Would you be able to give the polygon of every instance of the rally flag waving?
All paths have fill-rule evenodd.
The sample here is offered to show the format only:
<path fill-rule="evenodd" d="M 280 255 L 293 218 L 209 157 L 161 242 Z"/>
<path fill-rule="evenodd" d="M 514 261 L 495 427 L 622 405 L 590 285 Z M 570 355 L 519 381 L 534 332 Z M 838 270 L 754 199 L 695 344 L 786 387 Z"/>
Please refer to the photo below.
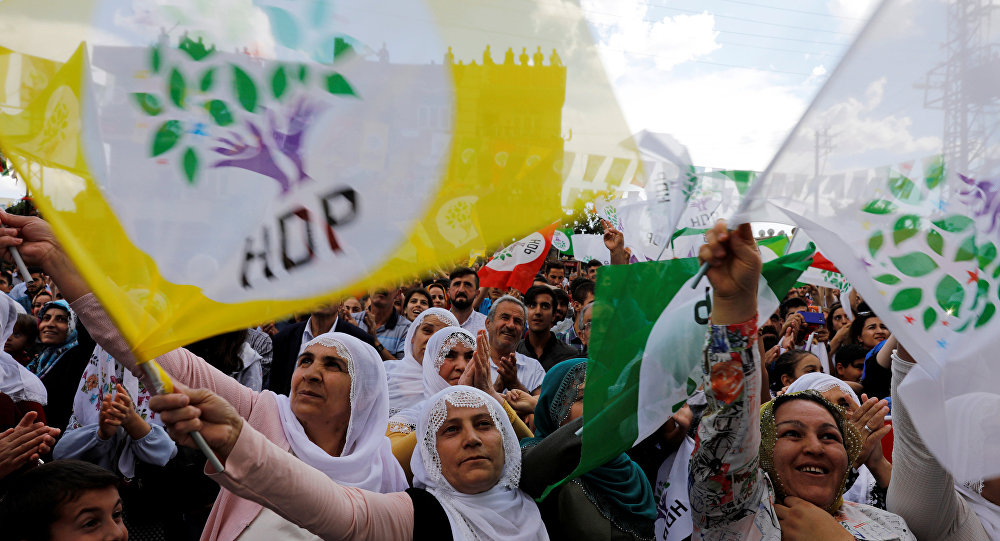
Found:
<path fill-rule="evenodd" d="M 548 227 L 534 233 L 498 251 L 488 263 L 478 271 L 480 286 L 497 288 L 506 291 L 512 288 L 524 293 L 530 288 L 535 276 L 540 272 L 553 241 L 553 236 L 559 224 L 553 224 Z"/>
<path fill-rule="evenodd" d="M 995 8 L 960 2 L 890 0 L 883 3 L 816 98 L 761 179 L 751 187 L 734 224 L 754 220 L 793 221 L 804 230 L 918 362 L 898 390 L 926 445 L 961 483 L 1000 475 L 1000 418 L 995 414 L 1000 404 L 1000 366 L 995 353 L 1000 345 L 1000 317 L 996 316 L 1000 273 L 997 240 L 1000 230 L 997 164 L 1000 160 L 1000 114 L 994 105 L 1000 98 L 994 55 L 987 53 L 1000 46 L 998 34 L 976 30 L 990 24 Z M 830 134 L 822 159 L 816 156 L 817 138 Z"/>

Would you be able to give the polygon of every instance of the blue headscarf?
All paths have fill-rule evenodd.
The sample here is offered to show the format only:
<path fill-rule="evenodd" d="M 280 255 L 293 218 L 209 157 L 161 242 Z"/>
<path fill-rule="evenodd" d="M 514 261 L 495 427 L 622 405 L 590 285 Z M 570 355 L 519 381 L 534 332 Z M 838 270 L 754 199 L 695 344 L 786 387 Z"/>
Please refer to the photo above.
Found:
<path fill-rule="evenodd" d="M 639 466 L 624 453 L 579 477 L 589 489 L 599 492 L 598 499 L 611 505 L 617 511 L 652 521 L 658 518 L 651 485 Z M 587 358 L 576 358 L 559 363 L 546 372 L 534 414 L 535 437 L 521 440 L 521 448 L 533 446 L 558 429 L 569 415 L 571 407 L 577 398 L 580 388 L 585 382 Z M 622 517 L 627 523 L 629 518 Z"/>
<path fill-rule="evenodd" d="M 39 311 L 38 318 L 40 322 L 48 310 L 55 308 L 66 311 L 68 315 L 68 331 L 65 341 L 61 344 L 48 346 L 33 360 L 28 364 L 28 369 L 35 373 L 39 378 L 43 378 L 57 363 L 66 352 L 78 345 L 78 334 L 76 328 L 76 315 L 65 300 L 47 302 Z"/>

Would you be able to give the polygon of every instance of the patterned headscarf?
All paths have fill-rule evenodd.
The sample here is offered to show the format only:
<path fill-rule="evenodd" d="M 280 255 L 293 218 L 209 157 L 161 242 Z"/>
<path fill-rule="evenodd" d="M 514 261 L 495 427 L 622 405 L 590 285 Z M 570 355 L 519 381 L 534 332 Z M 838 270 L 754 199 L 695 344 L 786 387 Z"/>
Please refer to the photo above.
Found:
<path fill-rule="evenodd" d="M 840 431 L 848 457 L 846 469 L 834 502 L 825 510 L 832 514 L 839 510 L 843 503 L 843 495 L 845 491 L 851 467 L 861 454 L 864 439 L 859 431 L 844 415 L 840 409 L 815 391 L 808 390 L 802 392 L 785 394 L 765 403 L 761 408 L 761 440 L 759 454 L 761 467 L 771 479 L 775 492 L 776 501 L 783 501 L 786 495 L 782 481 L 777 474 L 773 460 L 773 453 L 776 441 L 776 432 L 774 411 L 783 404 L 795 400 L 808 400 L 821 405 L 831 413 Z"/>
<path fill-rule="evenodd" d="M 52 369 L 65 353 L 77 345 L 78 334 L 76 329 L 77 321 L 76 314 L 65 300 L 47 302 L 40 310 L 37 317 L 40 322 L 46 313 L 53 308 L 65 311 L 68 315 L 68 330 L 67 335 L 63 343 L 46 347 L 27 367 L 41 379 Z"/>

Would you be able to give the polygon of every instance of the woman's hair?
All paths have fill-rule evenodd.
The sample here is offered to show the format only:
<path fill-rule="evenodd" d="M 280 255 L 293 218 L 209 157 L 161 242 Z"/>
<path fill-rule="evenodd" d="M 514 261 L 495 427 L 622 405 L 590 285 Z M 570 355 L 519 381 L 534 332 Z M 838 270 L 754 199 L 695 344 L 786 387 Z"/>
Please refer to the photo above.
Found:
<path fill-rule="evenodd" d="M 411 288 L 405 293 L 403 305 L 404 311 L 408 305 L 410 300 L 413 295 L 418 294 L 423 296 L 427 300 L 428 306 L 432 306 L 430 293 L 424 288 Z"/>
<path fill-rule="evenodd" d="M 248 331 L 243 329 L 206 338 L 188 345 L 185 348 L 226 374 L 231 374 L 242 369 L 242 360 L 238 356 L 247 337 Z"/>
<path fill-rule="evenodd" d="M 38 297 L 43 296 L 47 296 L 51 299 L 55 299 L 55 297 L 50 291 L 46 289 L 43 289 L 33 296 L 32 301 L 36 300 Z"/>
<path fill-rule="evenodd" d="M 835 332 L 833 328 L 833 317 L 836 310 L 843 308 L 841 303 L 837 302 L 839 303 L 835 303 L 830 307 L 825 315 L 825 325 L 830 334 L 830 338 L 834 337 Z"/>
<path fill-rule="evenodd" d="M 781 379 L 783 375 L 793 376 L 797 365 L 806 355 L 813 355 L 807 351 L 796 349 L 789 349 L 778 357 L 769 368 L 769 380 L 771 383 L 771 390 L 774 392 L 781 390 L 784 385 Z"/>
<path fill-rule="evenodd" d="M 58 460 L 27 471 L 10 481 L 0 499 L 0 518 L 5 538 L 28 541 L 41 541 L 50 539 L 49 527 L 59 519 L 62 505 L 76 500 L 88 491 L 118 486 L 118 476 L 94 464 L 77 460 Z"/>
<path fill-rule="evenodd" d="M 38 321 L 35 316 L 28 314 L 18 314 L 16 321 L 15 320 L 13 331 L 18 332 L 25 335 L 28 339 L 27 344 L 29 345 L 34 344 L 38 337 Z"/>
<path fill-rule="evenodd" d="M 879 317 L 874 312 L 868 311 L 860 311 L 852 321 L 849 333 L 849 343 L 854 344 L 859 344 L 859 340 L 862 334 L 868 319 Z"/>

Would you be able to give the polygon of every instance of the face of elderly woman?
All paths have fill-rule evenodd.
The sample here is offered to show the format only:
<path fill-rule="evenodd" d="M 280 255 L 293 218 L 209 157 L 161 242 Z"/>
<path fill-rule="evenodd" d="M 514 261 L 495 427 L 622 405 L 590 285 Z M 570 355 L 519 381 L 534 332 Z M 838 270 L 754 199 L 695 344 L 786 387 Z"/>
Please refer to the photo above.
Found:
<path fill-rule="evenodd" d="M 847 470 L 848 457 L 841 434 L 835 420 L 828 410 L 819 404 L 805 400 L 793 400 L 783 404 L 774 412 L 776 439 L 773 455 L 774 467 L 787 496 L 799 497 L 821 508 L 826 508 L 835 501 Z"/>
<path fill-rule="evenodd" d="M 457 491 L 466 494 L 476 494 L 487 491 L 497 484 L 502 474 L 504 466 L 504 454 L 502 436 L 486 407 L 473 408 L 457 407 L 447 404 L 447 418 L 436 433 L 436 447 L 441 461 L 442 475 Z"/>
<path fill-rule="evenodd" d="M 427 342 L 434 333 L 442 329 L 449 325 L 435 316 L 425 316 L 420 325 L 415 331 L 412 339 L 411 346 L 414 358 L 417 362 L 422 364 Z"/>
<path fill-rule="evenodd" d="M 336 349 L 317 344 L 308 347 L 299 357 L 295 370 L 292 375 L 290 400 L 292 412 L 305 428 L 308 435 L 314 430 L 322 430 L 324 426 L 340 426 L 346 428 L 350 419 L 350 395 L 351 379 L 348 369 L 348 361 L 340 356 Z"/>
<path fill-rule="evenodd" d="M 439 375 L 452 386 L 457 385 L 459 380 L 469 364 L 471 363 L 474 350 L 462 344 L 455 344 L 448 352 L 445 356 L 444 361 L 439 370 Z"/>

